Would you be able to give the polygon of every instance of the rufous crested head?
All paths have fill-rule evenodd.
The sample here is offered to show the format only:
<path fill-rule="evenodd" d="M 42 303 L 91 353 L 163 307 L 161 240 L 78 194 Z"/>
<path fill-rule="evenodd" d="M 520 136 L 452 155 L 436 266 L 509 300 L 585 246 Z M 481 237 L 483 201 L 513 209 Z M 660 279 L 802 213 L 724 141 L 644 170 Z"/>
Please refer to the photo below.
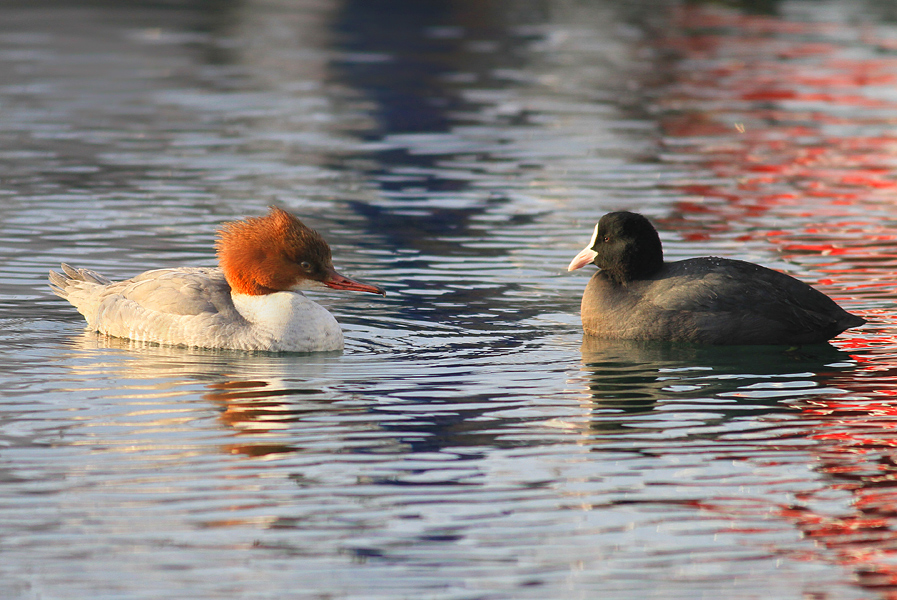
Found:
<path fill-rule="evenodd" d="M 370 292 L 385 295 L 381 288 L 351 280 L 337 273 L 333 267 L 330 247 L 319 233 L 305 225 L 293 215 L 276 207 L 271 207 L 267 215 L 229 223 L 221 227 L 216 247 L 220 265 L 233 292 L 238 294 L 263 295 L 295 289 L 316 283 L 332 288 Z"/>

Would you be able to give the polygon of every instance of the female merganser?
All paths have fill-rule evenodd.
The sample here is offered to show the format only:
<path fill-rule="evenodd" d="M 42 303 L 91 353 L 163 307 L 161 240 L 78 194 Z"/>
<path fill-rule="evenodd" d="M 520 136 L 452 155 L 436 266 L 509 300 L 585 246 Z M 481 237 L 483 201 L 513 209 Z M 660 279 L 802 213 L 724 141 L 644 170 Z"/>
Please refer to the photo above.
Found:
<path fill-rule="evenodd" d="M 113 282 L 95 272 L 62 264 L 62 274 L 51 271 L 49 277 L 54 293 L 72 303 L 86 319 L 89 328 L 111 336 L 171 345 L 247 350 L 306 352 L 342 350 L 343 337 L 339 324 L 327 310 L 309 299 L 299 290 L 320 287 L 385 294 L 382 288 L 354 281 L 337 273 L 332 265 L 331 250 L 322 236 L 285 211 L 272 207 L 266 216 L 226 224 L 221 228 L 216 246 L 220 268 L 181 268 L 152 270 L 125 281 Z"/>
<path fill-rule="evenodd" d="M 590 243 L 569 263 L 569 272 L 594 262 L 601 270 L 592 276 L 582 298 L 581 311 L 584 333 L 593 336 L 612 339 L 659 340 L 714 344 L 750 344 L 791 345 L 823 343 L 849 328 L 861 326 L 866 320 L 845 311 L 827 296 L 795 278 L 752 263 L 714 257 L 695 258 L 670 263 L 664 262 L 660 239 L 652 224 L 642 215 L 629 212 L 613 212 L 602 217 L 596 226 Z"/>

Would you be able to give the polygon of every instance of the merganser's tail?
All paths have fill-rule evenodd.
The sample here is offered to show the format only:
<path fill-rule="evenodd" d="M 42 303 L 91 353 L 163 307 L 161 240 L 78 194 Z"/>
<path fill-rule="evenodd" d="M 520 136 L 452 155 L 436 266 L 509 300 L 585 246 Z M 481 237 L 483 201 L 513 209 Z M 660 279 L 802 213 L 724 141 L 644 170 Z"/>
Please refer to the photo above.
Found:
<path fill-rule="evenodd" d="M 109 279 L 92 270 L 75 268 L 65 263 L 61 263 L 62 274 L 53 271 L 49 271 L 49 276 L 50 286 L 53 292 L 58 296 L 64 299 L 70 300 L 69 296 L 76 289 L 83 289 L 85 283 L 104 286 L 112 283 Z"/>
<path fill-rule="evenodd" d="M 94 322 L 97 309 L 104 296 L 103 292 L 104 288 L 112 283 L 109 279 L 94 271 L 73 267 L 63 262 L 61 266 L 63 273 L 58 273 L 54 271 L 49 272 L 50 289 L 58 296 L 70 302 L 86 319 L 91 327 L 95 326 Z"/>

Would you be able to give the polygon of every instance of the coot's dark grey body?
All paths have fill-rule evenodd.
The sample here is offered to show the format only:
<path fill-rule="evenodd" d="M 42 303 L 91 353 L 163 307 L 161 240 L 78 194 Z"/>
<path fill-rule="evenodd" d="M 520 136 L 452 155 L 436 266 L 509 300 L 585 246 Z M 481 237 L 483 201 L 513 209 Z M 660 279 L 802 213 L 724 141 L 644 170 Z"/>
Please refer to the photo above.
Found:
<path fill-rule="evenodd" d="M 697 258 L 669 263 L 663 261 L 660 240 L 650 221 L 635 213 L 619 212 L 605 215 L 596 227 L 592 243 L 571 262 L 571 270 L 592 262 L 601 268 L 589 281 L 582 299 L 581 312 L 585 334 L 611 339 L 658 340 L 713 344 L 806 344 L 823 343 L 849 328 L 862 325 L 866 320 L 845 311 L 827 296 L 795 278 L 752 263 L 713 257 Z"/>

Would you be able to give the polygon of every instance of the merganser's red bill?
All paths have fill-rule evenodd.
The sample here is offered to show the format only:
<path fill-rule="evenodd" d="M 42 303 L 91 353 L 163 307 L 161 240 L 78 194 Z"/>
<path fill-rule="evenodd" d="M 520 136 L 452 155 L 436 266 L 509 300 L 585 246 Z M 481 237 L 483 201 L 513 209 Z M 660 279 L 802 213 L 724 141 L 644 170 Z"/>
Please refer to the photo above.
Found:
<path fill-rule="evenodd" d="M 328 275 L 323 282 L 326 286 L 334 289 L 354 291 L 367 292 L 381 295 L 385 297 L 386 294 L 384 289 L 380 287 L 360 282 L 346 277 L 333 270 Z"/>

